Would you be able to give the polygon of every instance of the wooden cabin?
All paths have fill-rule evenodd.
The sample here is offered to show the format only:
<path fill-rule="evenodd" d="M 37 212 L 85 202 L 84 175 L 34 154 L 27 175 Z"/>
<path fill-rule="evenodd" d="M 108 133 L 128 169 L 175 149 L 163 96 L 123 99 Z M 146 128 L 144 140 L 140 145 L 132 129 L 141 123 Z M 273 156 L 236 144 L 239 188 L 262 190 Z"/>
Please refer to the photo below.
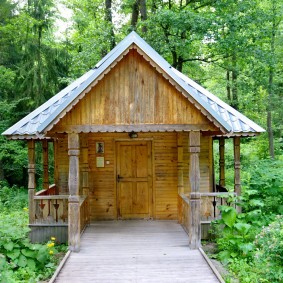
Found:
<path fill-rule="evenodd" d="M 244 136 L 254 136 L 265 130 L 175 69 L 133 31 L 108 54 L 92 69 L 6 131 L 2 134 L 11 139 L 23 139 L 28 141 L 29 207 L 29 218 L 32 241 L 42 241 L 54 236 L 61 241 L 68 239 L 70 250 L 79 251 L 80 245 L 80 235 L 86 225 L 92 221 L 103 220 L 146 219 L 177 220 L 183 225 L 189 236 L 191 248 L 199 248 L 201 238 L 201 225 L 220 216 L 216 206 L 222 201 L 215 189 L 213 159 L 213 139 L 219 139 L 220 161 L 220 185 L 225 187 L 224 145 L 225 137 L 234 139 L 235 193 L 240 194 L 240 138 Z M 43 161 L 43 188 L 36 188 L 35 179 L 35 143 L 42 143 Z M 52 144 L 54 153 L 54 184 L 49 184 L 48 155 Z"/>

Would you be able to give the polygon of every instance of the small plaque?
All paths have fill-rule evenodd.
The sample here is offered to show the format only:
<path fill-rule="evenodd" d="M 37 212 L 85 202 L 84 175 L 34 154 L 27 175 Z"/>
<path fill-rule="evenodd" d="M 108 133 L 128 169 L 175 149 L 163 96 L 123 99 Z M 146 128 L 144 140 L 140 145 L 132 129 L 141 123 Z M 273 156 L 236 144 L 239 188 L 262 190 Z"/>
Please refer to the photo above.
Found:
<path fill-rule="evenodd" d="M 100 154 L 104 154 L 104 142 L 96 142 L 96 153 Z"/>
<path fill-rule="evenodd" d="M 96 167 L 100 168 L 104 167 L 104 157 L 96 157 Z"/>

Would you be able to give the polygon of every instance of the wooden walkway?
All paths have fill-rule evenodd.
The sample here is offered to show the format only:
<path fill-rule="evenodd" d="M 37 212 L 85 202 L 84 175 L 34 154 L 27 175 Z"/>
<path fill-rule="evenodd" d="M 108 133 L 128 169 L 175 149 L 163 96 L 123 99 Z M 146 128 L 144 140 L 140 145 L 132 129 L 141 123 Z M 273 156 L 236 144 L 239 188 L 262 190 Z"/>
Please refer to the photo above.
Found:
<path fill-rule="evenodd" d="M 181 226 L 173 221 L 141 221 L 110 221 L 96 222 L 90 225 L 83 234 L 81 241 L 81 251 L 78 253 L 72 253 L 57 278 L 55 282 L 59 283 L 102 282 L 100 283 L 111 282 L 150 282 L 173 283 L 177 282 L 196 283 L 210 283 L 219 282 L 214 274 L 198 250 L 190 250 L 188 246 L 188 237 Z"/>

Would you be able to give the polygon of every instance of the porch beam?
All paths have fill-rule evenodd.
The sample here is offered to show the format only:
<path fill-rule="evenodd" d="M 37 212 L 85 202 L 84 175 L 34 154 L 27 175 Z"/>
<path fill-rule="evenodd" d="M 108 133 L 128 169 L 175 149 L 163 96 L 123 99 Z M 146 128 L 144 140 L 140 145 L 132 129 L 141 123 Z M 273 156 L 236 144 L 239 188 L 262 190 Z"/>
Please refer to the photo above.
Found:
<path fill-rule="evenodd" d="M 219 140 L 219 184 L 221 187 L 225 187 L 225 139 L 224 137 L 220 137 Z"/>
<path fill-rule="evenodd" d="M 78 252 L 80 249 L 80 214 L 79 191 L 79 159 L 80 151 L 79 134 L 75 133 L 70 133 L 72 134 L 68 134 L 68 144 L 69 166 L 69 178 L 68 182 L 69 188 L 69 193 L 68 216 L 68 234 L 69 248 L 71 251 Z"/>
<path fill-rule="evenodd" d="M 49 163 L 48 156 L 48 142 L 46 139 L 42 141 L 42 145 L 43 163 L 43 189 L 47 190 L 49 187 L 49 176 L 48 167 Z"/>
<path fill-rule="evenodd" d="M 241 194 L 241 189 L 240 172 L 241 165 L 240 162 L 240 137 L 235 137 L 233 138 L 234 146 L 234 191 L 239 197 Z"/>
<path fill-rule="evenodd" d="M 201 244 L 201 219 L 200 215 L 201 211 L 201 206 L 200 183 L 200 168 L 199 164 L 200 142 L 200 131 L 193 131 L 195 132 L 190 132 L 189 137 L 190 166 L 190 170 L 189 174 L 190 178 L 190 185 L 191 189 L 190 198 L 190 219 L 189 240 L 189 244 L 191 249 L 198 249 Z"/>
<path fill-rule="evenodd" d="M 35 204 L 34 200 L 36 184 L 35 179 L 35 141 L 33 140 L 29 140 L 28 143 L 28 189 L 29 209 L 29 224 L 33 224 L 35 221 Z"/>

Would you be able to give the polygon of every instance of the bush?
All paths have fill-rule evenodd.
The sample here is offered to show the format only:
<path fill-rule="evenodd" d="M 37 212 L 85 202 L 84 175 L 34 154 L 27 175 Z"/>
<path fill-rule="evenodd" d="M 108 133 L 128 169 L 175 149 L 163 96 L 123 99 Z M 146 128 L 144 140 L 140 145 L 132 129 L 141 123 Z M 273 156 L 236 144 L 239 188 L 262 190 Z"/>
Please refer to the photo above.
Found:
<path fill-rule="evenodd" d="M 218 248 L 218 258 L 222 263 L 227 264 L 230 271 L 239 278 L 240 282 L 271 282 L 275 283 L 283 282 L 283 215 L 283 178 L 282 172 L 283 164 L 283 160 L 261 160 L 251 165 L 246 172 L 246 185 L 243 190 L 242 196 L 229 204 L 232 206 L 225 206 L 219 207 L 222 214 L 222 219 L 215 222 L 216 240 Z M 233 206 L 236 203 L 240 203 L 242 207 L 242 213 L 238 214 Z"/>
<path fill-rule="evenodd" d="M 266 227 L 264 227 L 260 233 L 256 237 L 254 243 L 257 249 L 255 253 L 254 263 L 259 266 L 260 274 L 262 282 L 283 282 L 283 216 L 281 215 L 276 217 L 275 221 L 271 223 Z"/>
<path fill-rule="evenodd" d="M 28 206 L 28 199 L 27 195 L 28 193 L 27 189 L 21 188 L 16 187 L 18 186 L 14 186 L 10 188 L 5 182 L 0 182 L 0 208 L 3 213 L 3 210 L 11 210 L 15 211 L 16 210 L 20 210 Z"/>

